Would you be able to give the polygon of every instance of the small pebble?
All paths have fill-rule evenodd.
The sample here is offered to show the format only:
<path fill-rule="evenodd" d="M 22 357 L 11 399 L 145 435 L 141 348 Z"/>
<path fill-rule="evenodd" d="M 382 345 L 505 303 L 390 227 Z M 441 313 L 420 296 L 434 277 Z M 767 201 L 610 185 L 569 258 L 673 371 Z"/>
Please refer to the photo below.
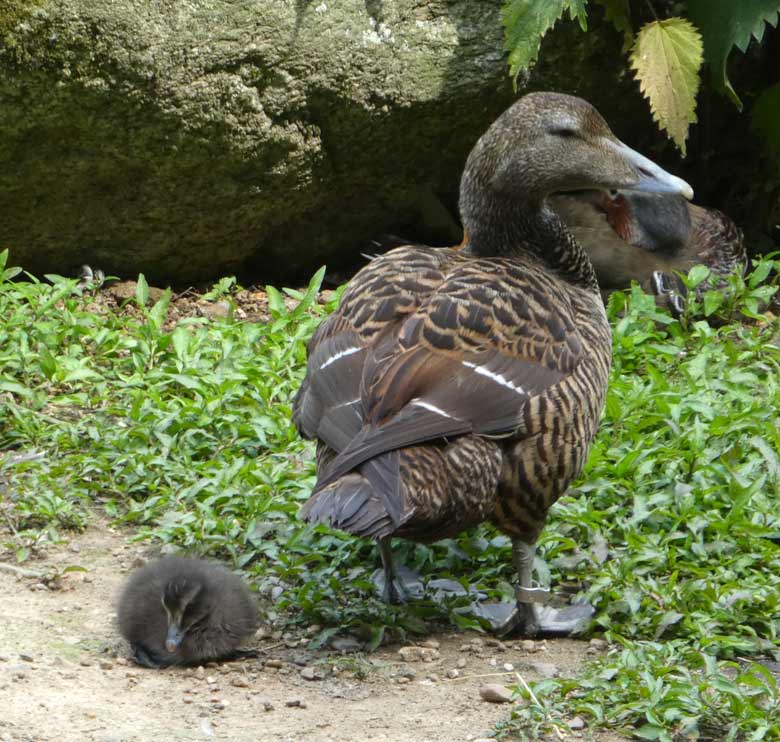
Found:
<path fill-rule="evenodd" d="M 422 647 L 433 649 L 440 649 L 440 642 L 436 640 L 429 639 L 421 643 Z"/>
<path fill-rule="evenodd" d="M 212 685 L 216 684 L 217 680 L 214 676 L 210 676 L 206 677 L 206 683 L 210 685 Z"/>
<path fill-rule="evenodd" d="M 285 702 L 285 707 L 298 708 L 307 708 L 306 704 L 303 700 L 299 699 L 293 699 Z"/>
<path fill-rule="evenodd" d="M 278 659 L 269 659 L 265 661 L 265 667 L 278 669 L 283 666 L 283 662 Z"/>
<path fill-rule="evenodd" d="M 460 675 L 460 673 L 458 669 L 451 669 L 447 671 L 447 678 L 452 679 L 458 678 Z"/>
<path fill-rule="evenodd" d="M 509 663 L 504 663 L 502 667 L 505 672 L 511 672 L 515 669 L 514 668 L 513 664 Z"/>
<path fill-rule="evenodd" d="M 322 680 L 324 676 L 319 670 L 314 667 L 308 666 L 303 668 L 300 672 L 301 677 L 306 680 L 311 681 L 315 681 Z"/>
<path fill-rule="evenodd" d="M 93 662 L 90 660 L 85 658 L 85 659 L 80 660 L 79 664 L 84 667 L 89 667 L 93 665 Z"/>
<path fill-rule="evenodd" d="M 231 680 L 231 685 L 235 687 L 244 688 L 249 687 L 249 684 L 246 678 L 242 675 L 236 675 Z"/>
<path fill-rule="evenodd" d="M 523 651 L 531 653 L 539 651 L 539 647 L 535 641 L 526 639 L 520 642 L 521 648 Z"/>
<path fill-rule="evenodd" d="M 555 665 L 551 663 L 541 662 L 530 662 L 528 664 L 531 669 L 544 677 L 549 678 L 557 677 L 560 673 L 559 668 Z"/>
<path fill-rule="evenodd" d="M 100 662 L 99 660 L 99 668 L 105 671 L 113 669 L 113 663 L 107 660 L 101 660 Z"/>
<path fill-rule="evenodd" d="M 580 716 L 576 716 L 571 719 L 568 723 L 569 728 L 573 730 L 579 730 L 584 729 L 586 725 L 584 720 Z"/>
<path fill-rule="evenodd" d="M 589 643 L 589 647 L 597 651 L 604 651 L 608 649 L 608 642 L 601 638 L 592 638 Z"/>
<path fill-rule="evenodd" d="M 28 653 L 19 653 L 19 658 L 23 661 L 31 663 L 35 661 L 32 655 Z"/>
<path fill-rule="evenodd" d="M 264 701 L 263 703 L 263 707 L 265 712 L 269 712 L 274 711 L 275 708 L 273 704 L 269 701 Z"/>
<path fill-rule="evenodd" d="M 479 692 L 482 699 L 489 702 L 496 703 L 508 703 L 512 701 L 512 692 L 504 686 L 497 684 L 486 684 L 481 687 Z"/>
<path fill-rule="evenodd" d="M 439 658 L 440 654 L 438 650 L 434 648 L 422 646 L 407 646 L 401 648 L 398 653 L 400 659 L 405 662 L 431 662 Z"/>
<path fill-rule="evenodd" d="M 459 658 L 457 661 L 456 666 L 460 669 L 466 668 L 467 662 L 465 658 Z"/>
<path fill-rule="evenodd" d="M 406 684 L 410 682 L 411 682 L 409 678 L 404 676 L 400 676 L 396 678 L 396 683 L 399 684 Z"/>

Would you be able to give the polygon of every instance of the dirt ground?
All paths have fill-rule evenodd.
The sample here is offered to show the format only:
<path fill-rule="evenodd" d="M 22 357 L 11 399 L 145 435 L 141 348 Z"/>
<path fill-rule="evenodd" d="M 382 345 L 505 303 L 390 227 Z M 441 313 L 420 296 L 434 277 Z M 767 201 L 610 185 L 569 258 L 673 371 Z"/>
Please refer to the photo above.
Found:
<path fill-rule="evenodd" d="M 585 641 L 499 642 L 478 634 L 451 633 L 428 638 L 427 661 L 403 661 L 395 645 L 370 654 L 307 650 L 304 641 L 287 640 L 262 629 L 255 641 L 260 657 L 200 668 L 155 671 L 137 667 L 128 658 L 128 649 L 117 632 L 114 605 L 123 577 L 148 554 L 145 546 L 129 542 L 129 535 L 103 522 L 72 538 L 69 543 L 49 550 L 44 558 L 25 564 L 25 569 L 46 574 L 73 564 L 88 571 L 66 573 L 53 582 L 20 574 L 5 564 L 0 571 L 0 740 L 12 742 L 76 741 L 111 742 L 209 740 L 240 742 L 375 740 L 430 742 L 472 741 L 486 739 L 495 723 L 509 717 L 511 705 L 482 701 L 479 690 L 486 683 L 512 684 L 518 671 L 528 680 L 549 672 L 575 673 L 593 649 Z M 585 729 L 563 734 L 556 739 L 591 739 Z M 614 742 L 621 737 L 597 734 L 598 742 Z"/>

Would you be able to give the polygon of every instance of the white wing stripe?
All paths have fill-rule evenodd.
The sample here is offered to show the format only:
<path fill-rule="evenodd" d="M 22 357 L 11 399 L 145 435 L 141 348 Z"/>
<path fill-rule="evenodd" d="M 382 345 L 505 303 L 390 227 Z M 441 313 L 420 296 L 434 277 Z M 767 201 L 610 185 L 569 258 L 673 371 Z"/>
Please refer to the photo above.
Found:
<path fill-rule="evenodd" d="M 448 413 L 440 408 L 434 405 L 419 399 L 415 399 L 411 402 L 416 406 L 421 407 L 427 410 L 435 413 L 450 419 L 456 419 Z"/>
<path fill-rule="evenodd" d="M 523 395 L 527 394 L 526 390 L 520 385 L 516 385 L 502 375 L 479 365 L 466 361 L 461 361 L 462 365 L 472 369 L 479 374 L 487 377 L 499 384 L 519 394 Z"/>
<path fill-rule="evenodd" d="M 339 351 L 329 358 L 320 366 L 320 370 L 327 368 L 330 365 L 344 357 L 351 355 L 360 351 L 362 349 L 359 347 L 352 347 Z"/>

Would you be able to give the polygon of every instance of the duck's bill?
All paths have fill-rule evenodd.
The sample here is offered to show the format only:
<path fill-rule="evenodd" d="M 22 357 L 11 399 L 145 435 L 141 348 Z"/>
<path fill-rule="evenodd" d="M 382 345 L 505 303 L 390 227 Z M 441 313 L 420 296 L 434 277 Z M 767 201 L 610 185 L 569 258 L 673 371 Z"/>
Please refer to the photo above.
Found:
<path fill-rule="evenodd" d="M 176 623 L 171 623 L 168 628 L 165 643 L 165 650 L 170 653 L 175 653 L 178 649 L 184 637 L 184 632 L 180 626 Z"/>
<path fill-rule="evenodd" d="M 638 181 L 629 188 L 632 190 L 663 194 L 674 194 L 679 195 L 690 201 L 693 197 L 693 189 L 686 181 L 669 173 L 647 158 L 621 142 L 608 140 L 608 145 L 616 150 L 619 155 L 632 164 L 638 174 Z"/>

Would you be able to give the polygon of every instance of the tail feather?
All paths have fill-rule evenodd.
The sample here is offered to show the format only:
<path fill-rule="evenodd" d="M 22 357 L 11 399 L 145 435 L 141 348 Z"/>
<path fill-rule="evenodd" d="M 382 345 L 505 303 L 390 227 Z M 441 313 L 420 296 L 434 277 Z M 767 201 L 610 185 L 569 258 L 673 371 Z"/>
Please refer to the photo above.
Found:
<path fill-rule="evenodd" d="M 379 456 L 364 463 L 356 470 L 345 474 L 321 489 L 316 488 L 301 510 L 300 515 L 307 522 L 324 523 L 332 527 L 361 536 L 379 538 L 390 535 L 412 515 L 404 512 L 404 489 L 400 481 L 399 457 L 397 450 Z M 394 506 L 387 508 L 388 501 Z"/>

